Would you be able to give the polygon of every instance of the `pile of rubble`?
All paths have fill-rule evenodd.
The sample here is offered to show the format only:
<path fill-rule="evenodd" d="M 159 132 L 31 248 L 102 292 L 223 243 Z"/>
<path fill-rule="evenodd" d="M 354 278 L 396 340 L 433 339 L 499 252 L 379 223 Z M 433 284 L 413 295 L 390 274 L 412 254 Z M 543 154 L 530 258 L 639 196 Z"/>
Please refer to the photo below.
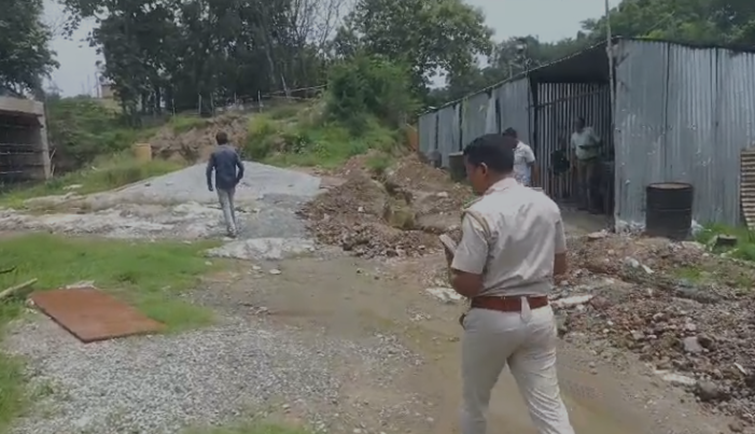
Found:
<path fill-rule="evenodd" d="M 308 227 L 320 242 L 339 246 L 344 250 L 363 257 L 388 256 L 418 256 L 438 248 L 437 236 L 414 228 L 414 214 L 405 202 L 390 195 L 382 184 L 362 174 L 358 173 L 352 175 L 346 182 L 331 189 L 303 207 L 299 214 L 308 220 Z"/>
<path fill-rule="evenodd" d="M 553 304 L 561 309 L 562 333 L 579 331 L 601 336 L 615 346 L 628 349 L 638 353 L 641 360 L 653 366 L 657 374 L 670 382 L 689 388 L 699 400 L 713 410 L 735 415 L 748 422 L 755 422 L 755 296 L 752 292 L 755 270 L 752 265 L 721 257 L 706 250 L 705 246 L 692 242 L 676 243 L 661 239 L 634 238 L 598 233 L 572 241 L 570 258 L 573 272 L 560 284 L 557 292 L 563 298 Z M 590 282 L 597 282 L 599 277 L 613 279 L 614 283 L 597 285 L 586 291 Z"/>
<path fill-rule="evenodd" d="M 445 171 L 431 167 L 412 154 L 403 158 L 390 168 L 378 175 L 367 170 L 369 155 L 354 157 L 335 174 L 346 179 L 343 183 L 334 187 L 304 207 L 300 214 L 308 220 L 310 229 L 320 242 L 340 246 L 345 250 L 364 257 L 387 256 L 418 256 L 437 250 L 440 246 L 437 236 L 459 224 L 461 207 L 472 195 L 468 186 L 452 182 Z"/>

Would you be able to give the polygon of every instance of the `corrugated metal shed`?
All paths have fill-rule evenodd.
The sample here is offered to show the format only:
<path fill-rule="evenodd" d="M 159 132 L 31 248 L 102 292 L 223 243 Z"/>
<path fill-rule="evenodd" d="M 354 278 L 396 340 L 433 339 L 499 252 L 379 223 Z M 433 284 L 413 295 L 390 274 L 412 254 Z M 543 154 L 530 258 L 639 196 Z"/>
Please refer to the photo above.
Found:
<path fill-rule="evenodd" d="M 448 167 L 448 157 L 450 153 L 459 152 L 460 146 L 459 103 L 455 105 L 449 106 L 442 109 L 438 112 L 438 139 L 437 137 L 438 148 L 442 157 L 442 167 Z"/>
<path fill-rule="evenodd" d="M 437 149 L 438 145 L 437 138 L 437 124 L 438 112 L 430 112 L 432 113 L 427 113 L 419 117 L 418 121 L 419 151 L 425 155 L 429 155 L 429 153 Z"/>
<path fill-rule="evenodd" d="M 520 140 L 528 143 L 532 143 L 534 138 L 531 133 L 530 110 L 529 106 L 531 105 L 529 79 L 523 78 L 518 80 L 502 84 L 494 93 L 500 108 L 500 124 L 502 130 L 511 127 L 517 130 Z"/>
<path fill-rule="evenodd" d="M 737 225 L 740 221 L 739 171 L 741 150 L 752 144 L 755 137 L 755 54 L 735 52 L 720 48 L 695 48 L 665 42 L 635 41 L 620 42 L 621 61 L 617 67 L 616 128 L 616 177 L 617 205 L 615 213 L 618 226 L 644 224 L 645 186 L 650 183 L 668 181 L 690 182 L 696 190 L 692 216 L 698 223 L 715 222 Z"/>
<path fill-rule="evenodd" d="M 644 225 L 645 188 L 649 183 L 678 181 L 691 183 L 696 190 L 692 217 L 699 223 L 714 221 L 730 224 L 740 223 L 740 152 L 755 143 L 755 53 L 738 52 L 723 48 L 694 47 L 667 42 L 625 39 L 617 41 L 616 88 L 614 127 L 612 134 L 610 97 L 605 83 L 559 82 L 560 64 L 568 66 L 565 77 L 576 77 L 579 67 L 587 68 L 588 60 L 599 62 L 600 47 L 591 47 L 580 61 L 580 52 L 563 62 L 556 62 L 531 72 L 530 76 L 505 83 L 437 110 L 437 145 L 447 168 L 449 153 L 458 152 L 465 143 L 482 134 L 513 126 L 518 132 L 521 139 L 532 144 L 550 194 L 556 197 L 570 193 L 572 182 L 567 175 L 556 183 L 548 178 L 551 152 L 567 144 L 572 122 L 579 116 L 584 116 L 615 153 L 615 219 L 618 227 Z M 435 140 L 429 115 L 424 115 L 420 121 L 420 138 L 422 149 L 429 149 Z M 530 80 L 543 79 L 537 86 L 537 94 L 532 96 Z M 597 67 L 588 78 L 598 82 L 601 68 Z"/>
<path fill-rule="evenodd" d="M 611 119 L 609 87 L 605 84 L 555 83 L 548 83 L 538 85 L 538 109 L 537 124 L 538 138 L 535 150 L 544 188 L 551 197 L 558 199 L 573 197 L 576 187 L 576 177 L 574 173 L 567 173 L 554 176 L 550 168 L 552 152 L 569 147 L 571 134 L 574 130 L 574 125 L 577 119 L 584 118 L 588 126 L 592 127 L 596 133 L 602 140 L 603 147 L 602 152 L 606 153 L 608 149 L 613 147 L 613 140 L 611 132 Z"/>
<path fill-rule="evenodd" d="M 486 127 L 490 96 L 489 92 L 483 92 L 472 96 L 463 100 L 462 105 L 462 128 L 461 143 L 463 147 L 476 138 L 486 133 Z"/>

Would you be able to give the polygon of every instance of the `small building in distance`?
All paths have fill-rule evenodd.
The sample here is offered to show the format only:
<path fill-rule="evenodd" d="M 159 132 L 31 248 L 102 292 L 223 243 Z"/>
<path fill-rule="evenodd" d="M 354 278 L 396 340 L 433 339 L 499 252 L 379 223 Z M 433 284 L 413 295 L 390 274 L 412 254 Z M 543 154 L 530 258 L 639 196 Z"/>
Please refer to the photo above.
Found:
<path fill-rule="evenodd" d="M 33 100 L 4 96 L 0 96 L 0 187 L 21 182 L 48 180 L 51 176 L 51 163 L 48 140 L 44 104 Z"/>

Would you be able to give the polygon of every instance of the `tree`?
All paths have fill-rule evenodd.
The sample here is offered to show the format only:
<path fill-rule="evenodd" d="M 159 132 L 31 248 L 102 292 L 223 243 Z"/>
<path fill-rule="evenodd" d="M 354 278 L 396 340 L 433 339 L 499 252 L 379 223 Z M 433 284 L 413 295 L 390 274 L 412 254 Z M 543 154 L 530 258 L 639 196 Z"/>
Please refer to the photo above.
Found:
<path fill-rule="evenodd" d="M 43 10 L 43 0 L 5 0 L 3 4 L 3 11 L 0 17 L 0 87 L 18 94 L 28 91 L 39 91 L 42 86 L 42 81 L 58 64 L 53 58 L 54 54 L 49 47 L 51 36 L 49 29 L 42 23 L 41 18 Z"/>
<path fill-rule="evenodd" d="M 733 44 L 746 47 L 755 46 L 755 3 L 745 0 L 624 0 L 610 12 L 611 31 L 614 36 L 667 40 L 698 44 Z M 523 72 L 528 68 L 533 68 L 560 59 L 594 44 L 604 41 L 607 35 L 606 18 L 584 20 L 581 28 L 573 38 L 567 38 L 554 42 L 543 42 L 532 36 L 515 37 L 502 42 L 496 46 L 486 68 L 465 70 L 461 75 L 449 75 L 446 88 L 433 92 L 433 104 L 441 104 L 446 101 L 455 100 Z M 521 45 L 525 46 L 526 50 L 517 49 Z"/>
<path fill-rule="evenodd" d="M 292 86 L 303 87 L 322 84 L 325 80 L 325 45 L 338 21 L 342 0 L 62 0 L 70 14 L 69 30 L 73 30 L 82 18 L 94 17 L 99 23 L 90 36 L 90 43 L 101 51 L 105 59 L 103 75 L 110 80 L 125 109 L 136 120 L 138 112 L 158 112 L 164 107 L 173 110 L 195 108 L 200 100 L 203 111 L 212 112 L 215 103 L 231 102 L 238 96 L 253 96 L 283 89 L 287 94 Z"/>
<path fill-rule="evenodd" d="M 338 56 L 348 56 L 360 51 L 385 58 L 393 62 L 410 66 L 416 90 L 425 92 L 430 79 L 443 71 L 455 77 L 476 69 L 477 57 L 490 55 L 492 30 L 485 26 L 483 12 L 466 4 L 461 0 L 358 0 L 353 10 L 346 16 L 344 26 L 339 29 L 335 43 Z"/>

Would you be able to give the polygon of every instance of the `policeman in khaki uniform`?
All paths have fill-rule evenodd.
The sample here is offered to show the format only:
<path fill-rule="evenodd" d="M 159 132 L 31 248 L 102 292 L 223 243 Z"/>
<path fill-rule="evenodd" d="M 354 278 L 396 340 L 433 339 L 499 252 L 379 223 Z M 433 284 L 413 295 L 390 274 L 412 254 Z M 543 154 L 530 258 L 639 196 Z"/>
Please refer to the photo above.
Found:
<path fill-rule="evenodd" d="M 463 151 L 468 176 L 475 192 L 480 198 L 468 206 L 462 221 L 462 237 L 454 252 L 448 252 L 452 285 L 457 292 L 469 299 L 470 309 L 462 318 L 464 333 L 462 340 L 463 406 L 461 420 L 461 434 L 486 434 L 486 413 L 492 390 L 502 370 L 508 365 L 528 408 L 532 420 L 540 434 L 574 434 L 568 414 L 560 395 L 556 369 L 557 330 L 554 314 L 547 297 L 552 287 L 552 277 L 566 272 L 566 245 L 563 224 L 558 206 L 543 193 L 521 185 L 512 176 L 514 161 L 512 139 L 496 134 L 488 134 L 475 139 Z"/>

